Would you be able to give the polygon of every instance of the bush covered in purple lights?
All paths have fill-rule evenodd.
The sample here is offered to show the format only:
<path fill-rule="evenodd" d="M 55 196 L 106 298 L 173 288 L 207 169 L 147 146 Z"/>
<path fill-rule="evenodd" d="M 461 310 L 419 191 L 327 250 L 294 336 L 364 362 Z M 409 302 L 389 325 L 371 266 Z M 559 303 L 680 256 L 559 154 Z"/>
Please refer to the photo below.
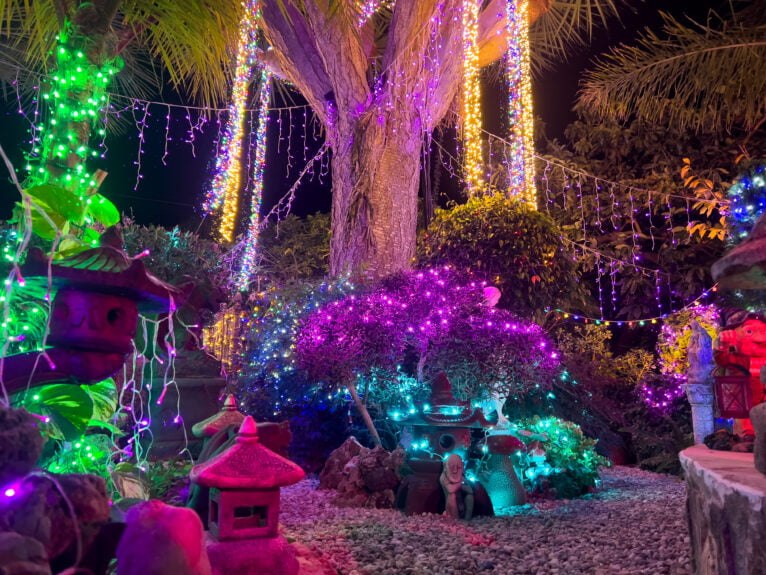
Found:
<path fill-rule="evenodd" d="M 540 327 L 507 311 L 490 307 L 485 296 L 486 283 L 474 281 L 452 268 L 441 268 L 401 273 L 385 280 L 379 288 L 365 295 L 354 295 L 330 303 L 311 313 L 304 319 L 296 341 L 296 355 L 301 366 L 307 369 L 311 377 L 336 383 L 354 381 L 375 371 L 378 384 L 385 386 L 386 378 L 380 372 L 390 373 L 389 383 L 394 386 L 401 371 L 407 372 L 421 382 L 428 381 L 438 372 L 445 371 L 456 393 L 466 399 L 496 391 L 508 397 L 519 398 L 532 391 L 549 389 L 559 366 L 558 352 Z"/>

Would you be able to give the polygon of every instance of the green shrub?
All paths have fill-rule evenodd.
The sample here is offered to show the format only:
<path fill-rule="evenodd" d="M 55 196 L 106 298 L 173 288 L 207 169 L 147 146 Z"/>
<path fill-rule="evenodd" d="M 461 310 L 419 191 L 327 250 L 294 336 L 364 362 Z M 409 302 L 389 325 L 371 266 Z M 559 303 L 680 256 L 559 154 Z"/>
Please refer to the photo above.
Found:
<path fill-rule="evenodd" d="M 559 230 L 547 215 L 532 210 L 520 203 L 498 194 L 471 198 L 467 203 L 448 210 L 438 210 L 430 226 L 420 239 L 417 252 L 419 265 L 449 264 L 458 269 L 469 269 L 480 274 L 502 291 L 500 306 L 521 316 L 540 319 L 545 309 L 563 307 L 571 309 L 584 300 L 584 292 L 579 285 L 576 264 L 566 248 Z"/>
<path fill-rule="evenodd" d="M 546 456 L 544 472 L 532 471 L 528 457 L 520 457 L 522 474 L 526 483 L 534 487 L 539 473 L 546 478 L 549 487 L 555 489 L 557 498 L 572 498 L 585 494 L 597 484 L 600 468 L 609 465 L 609 461 L 596 453 L 595 448 L 597 441 L 585 436 L 577 424 L 553 417 L 543 418 L 536 417 L 532 419 L 516 422 L 519 432 L 516 436 L 528 445 L 542 435 L 546 438 L 540 442 Z"/>

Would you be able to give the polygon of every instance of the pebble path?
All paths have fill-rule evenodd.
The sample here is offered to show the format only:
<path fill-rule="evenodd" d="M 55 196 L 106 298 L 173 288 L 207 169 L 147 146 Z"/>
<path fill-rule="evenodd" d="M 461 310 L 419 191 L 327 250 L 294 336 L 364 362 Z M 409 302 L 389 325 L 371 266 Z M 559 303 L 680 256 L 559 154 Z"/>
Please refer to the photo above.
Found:
<path fill-rule="evenodd" d="M 342 575 L 457 575 L 490 574 L 685 575 L 691 573 L 688 532 L 685 516 L 685 485 L 679 478 L 624 467 L 616 467 L 602 471 L 602 483 L 599 491 L 577 500 L 543 501 L 521 507 L 513 516 L 475 518 L 469 522 L 460 522 L 438 515 L 405 516 L 396 510 L 340 508 L 330 503 L 335 492 L 316 489 L 316 481 L 306 480 L 282 490 L 281 521 L 286 536 L 302 543 L 321 555 Z"/>

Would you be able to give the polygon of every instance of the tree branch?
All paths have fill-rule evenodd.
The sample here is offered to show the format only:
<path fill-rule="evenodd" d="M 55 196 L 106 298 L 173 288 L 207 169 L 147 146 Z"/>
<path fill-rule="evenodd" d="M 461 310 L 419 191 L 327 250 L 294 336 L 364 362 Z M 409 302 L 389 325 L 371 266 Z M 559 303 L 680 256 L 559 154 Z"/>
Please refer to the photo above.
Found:
<path fill-rule="evenodd" d="M 279 0 L 264 0 L 261 4 L 262 19 L 261 20 L 266 37 L 273 48 L 269 53 L 275 64 L 271 69 L 281 71 L 280 78 L 295 85 L 324 124 L 328 125 L 328 112 L 325 98 L 333 89 L 311 29 L 303 14 L 292 3 L 285 2 L 281 8 Z"/>
<path fill-rule="evenodd" d="M 366 101 L 370 92 L 367 79 L 368 63 L 356 27 L 356 19 L 349 9 L 350 2 L 341 2 L 331 11 L 327 0 L 305 0 L 305 11 L 309 25 L 313 33 L 315 45 L 323 62 L 325 71 L 332 86 L 335 103 L 340 114 L 360 112 Z"/>

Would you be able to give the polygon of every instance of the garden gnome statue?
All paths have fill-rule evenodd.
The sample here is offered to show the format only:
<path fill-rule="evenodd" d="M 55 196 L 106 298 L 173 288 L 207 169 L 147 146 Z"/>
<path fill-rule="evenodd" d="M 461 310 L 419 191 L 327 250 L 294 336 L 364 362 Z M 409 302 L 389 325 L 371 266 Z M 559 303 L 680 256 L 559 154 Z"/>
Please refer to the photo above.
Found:
<path fill-rule="evenodd" d="M 510 423 L 503 413 L 504 406 L 507 399 L 507 395 L 496 391 L 491 391 L 491 397 L 498 419 L 495 427 L 501 429 L 507 429 L 510 427 Z"/>
<path fill-rule="evenodd" d="M 755 430 L 754 457 L 754 463 L 757 470 L 762 474 L 766 474 L 766 402 L 757 405 L 752 408 L 749 413 L 751 422 Z M 766 366 L 763 366 L 760 371 L 760 379 L 762 384 L 766 387 Z"/>
<path fill-rule="evenodd" d="M 462 458 L 458 455 L 453 453 L 445 460 L 443 470 L 439 480 L 446 498 L 445 514 L 456 519 L 461 519 L 460 511 L 459 498 L 461 491 L 464 495 L 463 501 L 464 505 L 464 511 L 463 518 L 467 520 L 471 519 L 473 512 L 474 497 L 472 487 L 463 482 L 463 476 L 464 466 Z"/>
<path fill-rule="evenodd" d="M 692 332 L 687 349 L 689 365 L 688 378 L 688 383 L 684 386 L 688 400 L 692 408 L 693 431 L 695 444 L 703 443 L 704 438 L 714 432 L 712 371 L 714 367 L 712 344 L 712 339 L 703 326 L 699 324 L 696 320 L 692 320 L 690 326 Z"/>

